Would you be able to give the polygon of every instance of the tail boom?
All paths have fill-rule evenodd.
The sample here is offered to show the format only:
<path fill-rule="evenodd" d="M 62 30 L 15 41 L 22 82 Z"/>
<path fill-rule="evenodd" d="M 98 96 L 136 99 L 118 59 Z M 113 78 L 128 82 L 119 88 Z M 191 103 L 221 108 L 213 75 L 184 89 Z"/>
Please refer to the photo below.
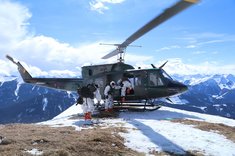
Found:
<path fill-rule="evenodd" d="M 10 60 L 12 62 L 17 65 L 18 69 L 19 72 L 24 82 L 33 84 L 50 88 L 58 89 L 62 90 L 71 91 L 76 91 L 78 87 L 80 87 L 83 83 L 83 79 L 81 78 L 35 78 L 31 76 L 27 70 L 23 67 L 19 61 L 17 61 L 10 56 L 8 55 L 6 55 L 6 58 Z"/>

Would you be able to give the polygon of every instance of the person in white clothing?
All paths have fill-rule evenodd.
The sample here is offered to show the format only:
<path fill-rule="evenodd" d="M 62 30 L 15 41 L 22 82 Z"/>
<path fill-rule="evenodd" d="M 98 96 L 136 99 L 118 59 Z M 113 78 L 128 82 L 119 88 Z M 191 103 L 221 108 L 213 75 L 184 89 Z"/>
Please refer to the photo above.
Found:
<path fill-rule="evenodd" d="M 105 100 L 105 111 L 110 112 L 112 112 L 113 106 L 113 97 L 114 89 L 117 89 L 116 83 L 113 81 L 111 81 L 105 88 L 104 92 Z"/>
<path fill-rule="evenodd" d="M 126 93 L 127 93 L 131 92 L 129 91 L 132 90 L 132 85 L 129 79 L 125 77 L 123 77 L 120 81 L 119 79 L 119 84 L 121 87 L 121 102 L 124 102 L 125 100 Z"/>
<path fill-rule="evenodd" d="M 82 102 L 82 107 L 84 115 L 85 122 L 90 123 L 91 123 L 91 119 L 92 119 L 91 115 L 94 110 L 94 98 L 96 98 L 98 102 L 101 100 L 101 96 L 99 92 L 97 86 L 96 88 L 95 84 L 88 84 L 88 85 L 83 87 L 79 89 L 78 94 L 81 96 L 78 98 L 82 98 L 82 100 L 80 99 L 81 104 Z"/>
<path fill-rule="evenodd" d="M 97 100 L 96 107 L 98 108 L 100 105 L 100 103 L 102 99 L 100 92 L 100 89 L 98 85 L 96 84 L 94 84 L 94 85 L 96 89 L 94 93 L 95 98 L 93 98 Z M 95 104 L 95 101 L 94 102 Z"/>

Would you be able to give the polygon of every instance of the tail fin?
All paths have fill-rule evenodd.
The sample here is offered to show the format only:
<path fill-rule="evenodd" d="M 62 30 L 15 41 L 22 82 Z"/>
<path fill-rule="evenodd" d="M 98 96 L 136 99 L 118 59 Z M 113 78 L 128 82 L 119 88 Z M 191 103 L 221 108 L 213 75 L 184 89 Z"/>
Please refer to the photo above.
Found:
<path fill-rule="evenodd" d="M 6 58 L 7 58 L 12 62 L 18 66 L 18 70 L 21 76 L 26 83 L 28 81 L 26 80 L 32 79 L 32 77 L 28 72 L 21 64 L 19 61 L 14 60 L 11 56 L 7 55 L 6 54 Z"/>

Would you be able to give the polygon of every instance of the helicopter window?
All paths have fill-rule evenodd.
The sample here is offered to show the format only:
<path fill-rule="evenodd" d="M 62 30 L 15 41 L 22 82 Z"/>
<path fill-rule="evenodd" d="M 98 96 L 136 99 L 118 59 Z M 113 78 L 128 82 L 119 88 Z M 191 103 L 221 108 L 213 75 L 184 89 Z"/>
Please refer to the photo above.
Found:
<path fill-rule="evenodd" d="M 162 68 L 161 72 L 162 70 L 162 75 L 166 78 L 172 80 L 172 79 Z"/>
<path fill-rule="evenodd" d="M 163 86 L 164 85 L 162 80 L 158 75 L 157 77 L 157 73 L 149 73 L 149 85 L 152 86 Z"/>
<path fill-rule="evenodd" d="M 157 77 L 157 85 L 159 86 L 163 86 L 164 85 L 162 79 L 159 77 Z"/>
<path fill-rule="evenodd" d="M 131 84 L 133 88 L 135 83 L 134 82 L 134 78 L 129 78 L 129 79 L 131 83 Z"/>
<path fill-rule="evenodd" d="M 148 84 L 148 73 L 145 71 L 139 71 L 135 73 L 134 76 L 134 86 L 147 86 Z"/>
<path fill-rule="evenodd" d="M 141 84 L 141 78 L 139 77 L 135 77 L 135 84 L 136 86 L 140 86 Z"/>
<path fill-rule="evenodd" d="M 88 72 L 89 76 L 92 76 L 93 73 L 91 69 L 89 69 Z"/>
<path fill-rule="evenodd" d="M 149 76 L 149 81 L 150 79 L 149 84 L 151 86 L 156 86 L 157 84 L 157 78 L 155 73 L 150 73 Z"/>

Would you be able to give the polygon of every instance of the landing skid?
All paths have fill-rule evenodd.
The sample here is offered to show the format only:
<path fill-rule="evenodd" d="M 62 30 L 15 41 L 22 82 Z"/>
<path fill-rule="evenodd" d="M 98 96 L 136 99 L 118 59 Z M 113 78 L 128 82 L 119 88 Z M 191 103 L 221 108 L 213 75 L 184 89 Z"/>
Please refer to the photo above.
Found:
<path fill-rule="evenodd" d="M 153 104 L 147 103 L 130 102 L 120 103 L 116 102 L 118 103 L 114 103 L 114 108 L 115 110 L 124 111 L 126 110 L 131 111 L 153 111 L 158 109 L 162 106 L 160 105 Z"/>

